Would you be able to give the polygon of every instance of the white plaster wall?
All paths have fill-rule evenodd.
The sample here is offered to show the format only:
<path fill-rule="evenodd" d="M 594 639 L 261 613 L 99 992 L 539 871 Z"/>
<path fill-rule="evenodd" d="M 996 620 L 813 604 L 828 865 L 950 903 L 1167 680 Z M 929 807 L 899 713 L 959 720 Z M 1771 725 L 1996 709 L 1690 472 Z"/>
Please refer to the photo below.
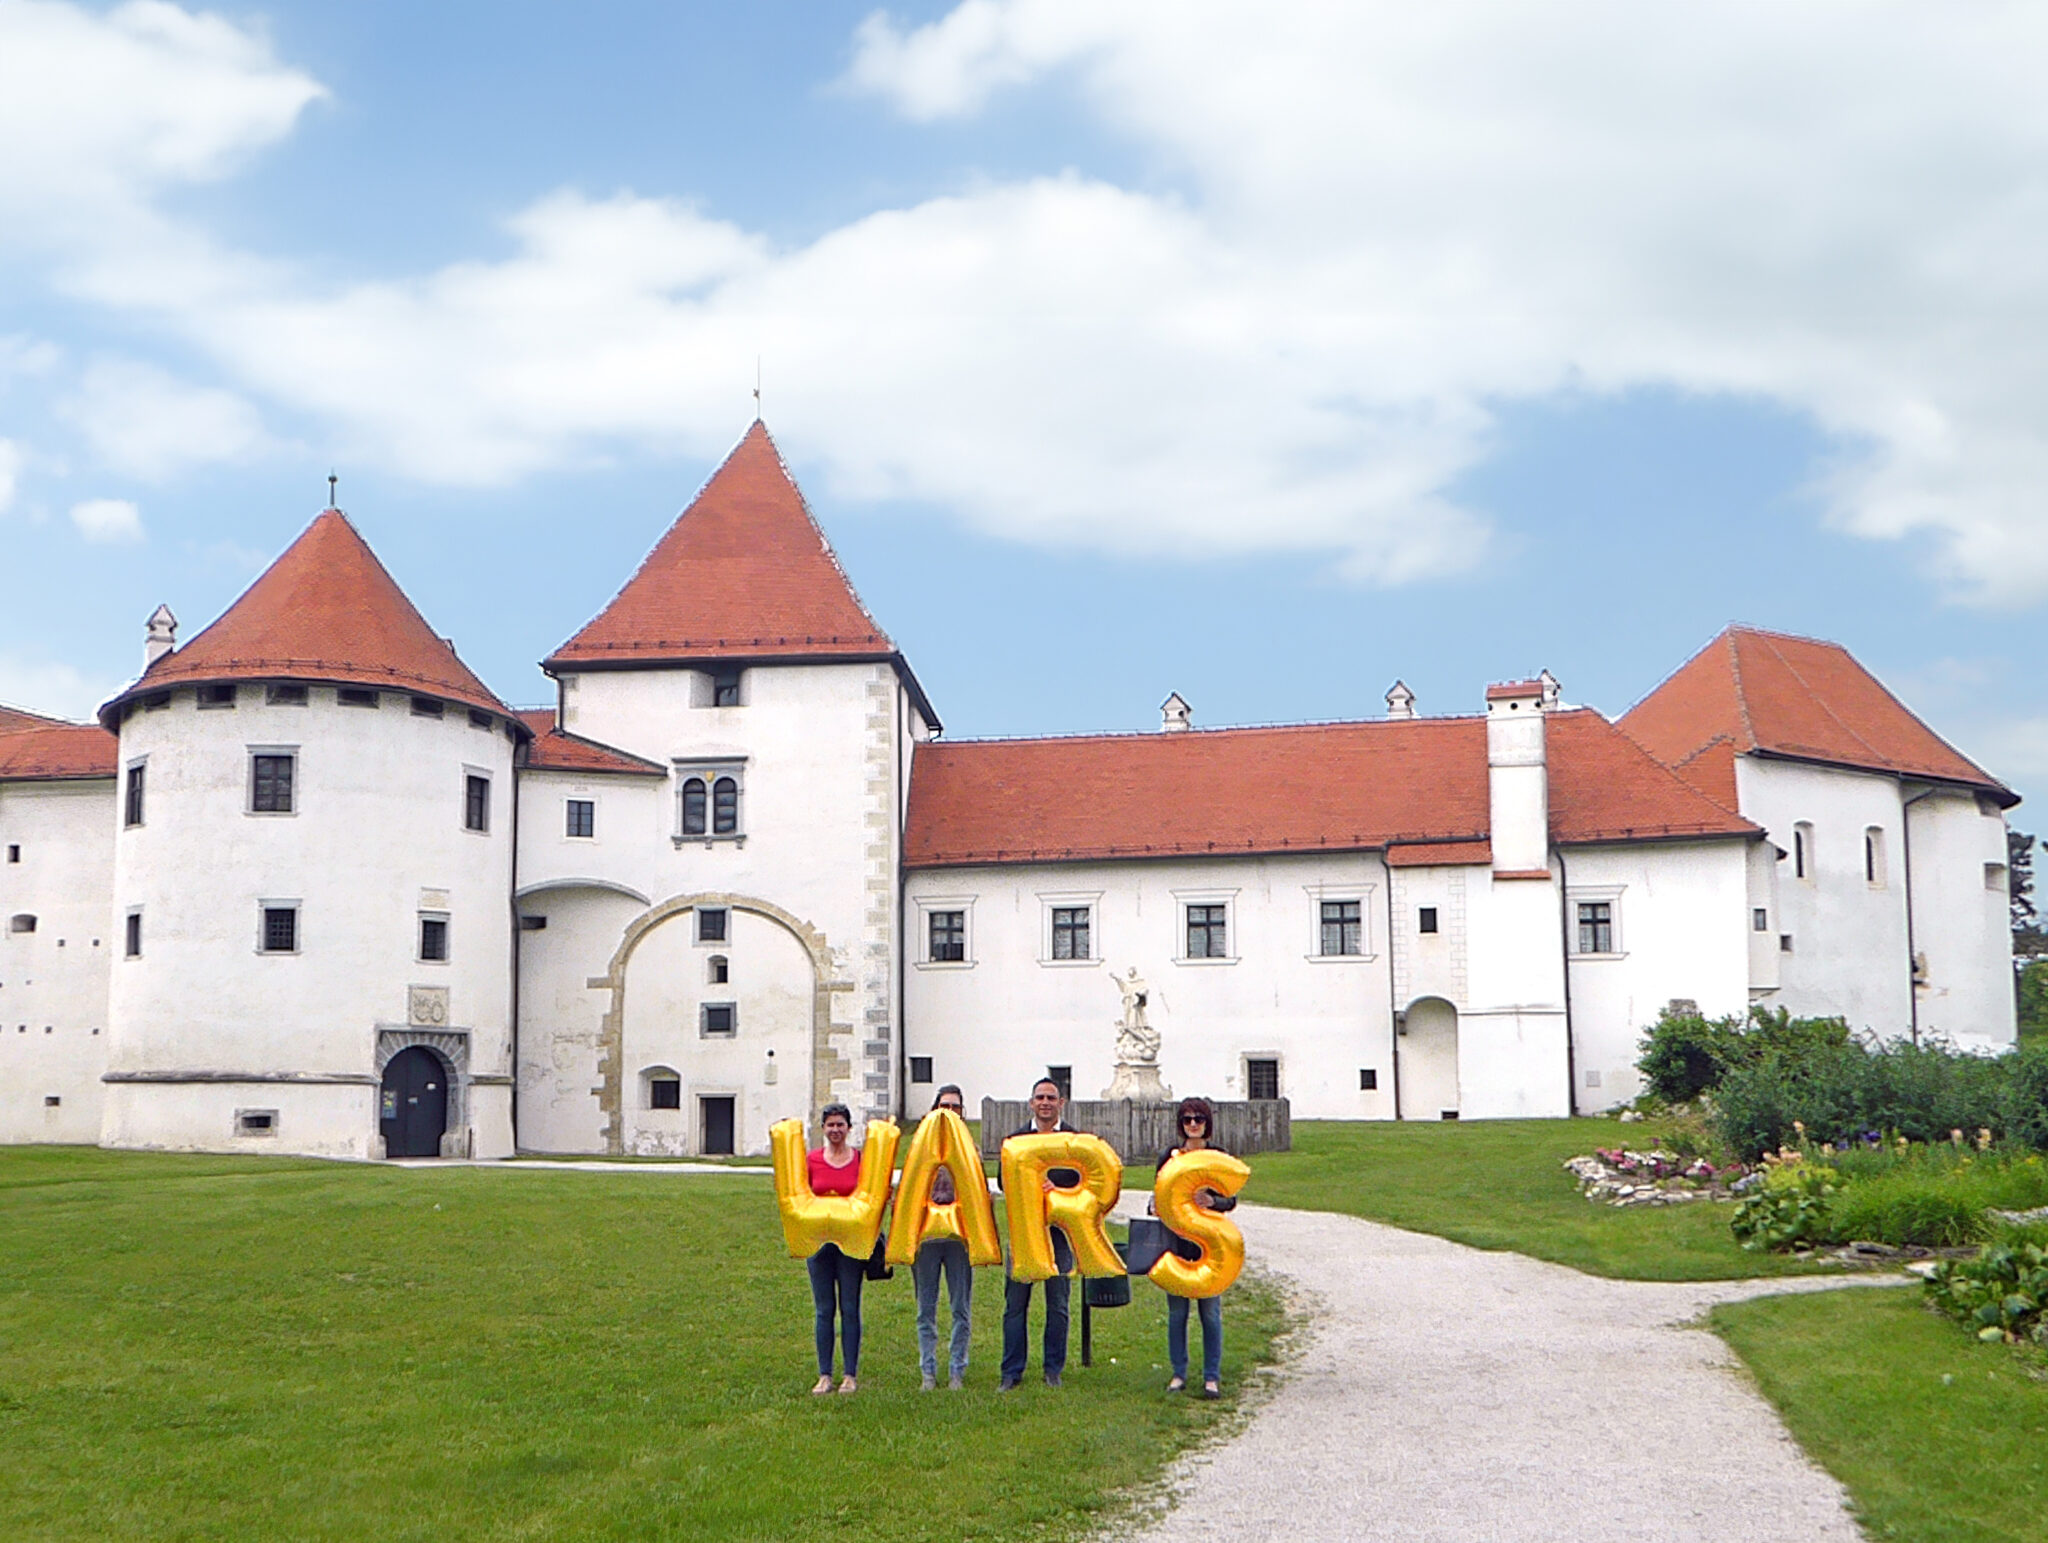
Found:
<path fill-rule="evenodd" d="M 1281 1091 L 1299 1118 L 1392 1118 L 1394 1084 L 1385 905 L 1386 871 L 1375 854 L 920 870 L 908 875 L 907 1055 L 932 1057 L 933 1083 L 958 1082 L 973 1108 L 983 1096 L 1022 1097 L 1050 1065 L 1071 1065 L 1075 1097 L 1098 1098 L 1111 1080 L 1120 995 L 1107 976 L 1137 967 L 1151 989 L 1148 1019 L 1162 1032 L 1161 1073 L 1176 1094 L 1243 1099 L 1246 1057 L 1278 1057 Z M 1233 908 L 1230 961 L 1186 962 L 1182 902 L 1195 897 L 1224 899 Z M 1327 960 L 1316 955 L 1321 898 L 1362 900 L 1365 955 Z M 1092 905 L 1094 960 L 1076 964 L 1050 961 L 1049 910 L 1054 903 Z M 956 905 L 969 911 L 969 963 L 928 963 L 924 909 Z M 907 1090 L 913 1107 L 929 1102 L 935 1087 L 918 1083 Z M 1360 1091 L 1360 1069 L 1377 1070 L 1377 1090 Z"/>
<path fill-rule="evenodd" d="M 1460 1111 L 1458 1012 L 1453 1002 L 1435 995 L 1416 1000 L 1406 1010 L 1399 1043 L 1402 1118 L 1414 1120 L 1442 1119 L 1446 1113 Z"/>
<path fill-rule="evenodd" d="M 890 665 L 866 664 L 766 665 L 746 669 L 741 707 L 692 706 L 706 696 L 690 669 L 566 672 L 560 680 L 563 728 L 666 765 L 728 757 L 743 758 L 740 826 L 745 841 L 677 840 L 679 779 L 602 778 L 597 844 L 562 841 L 559 808 L 564 779 L 526 774 L 527 798 L 554 808 L 530 821 L 521 842 L 521 888 L 570 877 L 619 885 L 654 902 L 705 891 L 749 897 L 782 909 L 823 934 L 835 977 L 855 986 L 834 996 L 831 1053 L 846 1062 L 828 1090 L 863 1114 L 893 1110 L 898 1053 L 896 957 L 898 860 L 905 775 L 901 752 L 913 728 L 906 695 Z M 609 1007 L 609 992 L 589 992 L 586 981 L 604 973 L 630 916 L 609 937 L 579 930 L 574 945 L 552 940 L 522 972 L 522 1056 L 529 1060 L 551 1058 L 543 1009 L 562 1021 L 583 1021 L 566 1004 L 587 994 L 598 1017 Z M 779 1074 L 786 1095 L 807 1106 L 812 1089 L 809 1048 Z M 569 1139 L 551 1126 L 521 1133 L 527 1145 Z M 629 1107 L 634 1096 L 629 1065 L 622 1095 Z"/>
<path fill-rule="evenodd" d="M 1764 844 L 1724 839 L 1711 842 L 1659 842 L 1571 848 L 1566 854 L 1567 902 L 1565 918 L 1570 944 L 1571 1019 L 1576 1051 L 1575 1108 L 1591 1112 L 1631 1100 L 1642 1091 L 1636 1065 L 1643 1033 L 1672 999 L 1691 999 L 1709 1016 L 1743 1013 L 1747 1007 L 1751 973 L 1749 848 Z M 1614 952 L 1603 955 L 1578 954 L 1577 905 L 1581 900 L 1609 902 L 1615 922 Z"/>
<path fill-rule="evenodd" d="M 115 809 L 109 1071 L 200 1079 L 110 1084 L 102 1140 L 108 1145 L 190 1150 L 241 1149 L 232 1133 L 235 1108 L 278 1106 L 281 1126 L 263 1149 L 367 1157 L 381 1148 L 374 1093 L 377 1028 L 407 1025 L 409 985 L 447 986 L 450 1027 L 469 1031 L 471 1076 L 510 1079 L 512 743 L 503 726 L 473 728 L 466 709 L 452 705 L 440 720 L 413 714 L 404 693 L 384 692 L 379 709 L 340 707 L 332 687 L 313 685 L 309 706 L 266 706 L 262 686 L 242 685 L 235 709 L 198 709 L 193 690 L 179 688 L 164 711 L 132 711 L 121 727 L 120 766 L 147 761 L 146 824 L 125 830 Z M 293 815 L 247 813 L 250 747 L 293 747 L 298 757 Z M 474 1139 L 458 1131 L 459 1148 L 490 1156 L 510 1151 L 509 1084 L 467 1089 Z M 291 957 L 258 954 L 259 901 L 298 900 L 301 950 Z M 451 959 L 436 964 L 417 960 L 418 918 L 430 890 L 445 893 Z M 490 830 L 479 834 L 463 828 L 464 777 L 472 768 L 493 779 Z M 120 958 L 123 914 L 138 906 L 144 915 L 141 957 Z M 344 1078 L 347 1082 L 223 1082 L 222 1078 Z"/>
<path fill-rule="evenodd" d="M 1982 807 L 1973 795 L 1932 789 L 1907 807 L 1911 844 L 1914 951 L 1925 960 L 1924 982 L 1919 991 L 1919 1030 L 1923 1038 L 1933 1035 L 1976 1050 L 1999 1051 L 2013 1045 L 2017 1033 L 2012 982 L 2006 826 L 2003 814 L 1987 800 Z"/>
<path fill-rule="evenodd" d="M 1788 855 L 1777 861 L 1777 934 L 1790 934 L 1793 947 L 1779 956 L 1780 989 L 1761 999 L 1766 1006 L 1785 1006 L 1797 1015 L 1841 1015 L 1854 1030 L 1870 1029 L 1887 1036 L 1907 1033 L 1911 1018 L 1902 853 L 1901 797 L 1897 781 L 1886 775 L 1743 756 L 1735 760 L 1741 813 L 1766 829 L 1773 844 Z M 1883 885 L 1874 888 L 1865 878 L 1863 840 L 1867 827 L 1884 830 L 1889 870 Z M 1805 879 L 1794 874 L 1794 826 L 1803 820 L 1814 825 L 1814 852 Z"/>
<path fill-rule="evenodd" d="M 113 853 L 108 834 L 114 784 L 101 780 L 0 783 L 0 1142 L 94 1143 L 100 1135 L 109 964 L 117 939 L 109 932 Z M 19 912 L 37 917 L 35 933 L 13 934 L 7 924 Z M 8 846 L 19 846 L 20 861 L 5 862 Z"/>
<path fill-rule="evenodd" d="M 628 1152 L 651 1155 L 691 1155 L 704 1151 L 698 1098 L 727 1095 L 735 1099 L 735 1150 L 760 1155 L 769 1151 L 768 1127 L 781 1118 L 808 1119 L 814 974 L 809 953 L 797 938 L 777 922 L 752 913 L 728 911 L 728 938 L 722 943 L 698 942 L 692 912 L 675 915 L 641 937 L 628 964 L 623 1033 L 624 1102 L 623 1145 Z M 677 1072 L 683 1083 L 679 1110 L 652 1109 L 647 1078 L 657 1068 Z M 729 1039 L 701 1035 L 700 1007 L 708 1001 L 736 1006 L 737 1032 Z M 709 981 L 708 963 L 715 954 L 728 960 L 729 979 L 723 986 Z"/>
<path fill-rule="evenodd" d="M 1750 992 L 1753 999 L 1766 1000 L 1781 987 L 1780 902 L 1779 883 L 1781 867 L 1776 846 L 1768 839 L 1749 843 L 1746 861 L 1749 913 Z M 1763 926 L 1757 926 L 1755 912 L 1763 912 Z"/>

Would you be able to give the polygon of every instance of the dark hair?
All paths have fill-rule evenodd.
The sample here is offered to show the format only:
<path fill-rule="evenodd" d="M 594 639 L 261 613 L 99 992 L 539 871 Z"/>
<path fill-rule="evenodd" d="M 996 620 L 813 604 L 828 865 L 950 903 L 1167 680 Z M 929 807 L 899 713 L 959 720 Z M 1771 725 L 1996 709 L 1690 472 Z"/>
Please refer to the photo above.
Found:
<path fill-rule="evenodd" d="M 1180 1101 L 1176 1116 L 1176 1136 L 1184 1126 L 1186 1119 L 1190 1116 L 1199 1116 L 1203 1122 L 1203 1134 L 1205 1140 L 1213 1138 L 1215 1131 L 1214 1111 L 1210 1103 L 1203 1097 L 1191 1096 Z"/>
<path fill-rule="evenodd" d="M 824 1106 L 820 1113 L 819 1121 L 820 1127 L 835 1114 L 845 1119 L 850 1127 L 853 1122 L 850 1109 L 843 1103 L 834 1102 Z"/>
<path fill-rule="evenodd" d="M 932 1108 L 937 1109 L 940 1105 L 940 1101 L 948 1092 L 961 1098 L 964 1113 L 964 1093 L 958 1085 L 949 1083 L 938 1088 L 933 1101 Z"/>
<path fill-rule="evenodd" d="M 1066 1095 L 1056 1080 L 1048 1075 L 1040 1078 L 1032 1084 L 1031 1092 L 1034 1097 L 1038 1086 L 1051 1086 L 1063 1099 Z"/>

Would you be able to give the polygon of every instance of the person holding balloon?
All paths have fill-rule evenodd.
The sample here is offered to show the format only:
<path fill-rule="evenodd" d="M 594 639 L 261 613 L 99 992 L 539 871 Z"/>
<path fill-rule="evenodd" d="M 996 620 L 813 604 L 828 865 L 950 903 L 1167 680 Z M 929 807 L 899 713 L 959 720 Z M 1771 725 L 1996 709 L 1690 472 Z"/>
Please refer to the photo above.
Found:
<path fill-rule="evenodd" d="M 931 1238 L 923 1242 L 912 1265 L 916 1304 L 916 1323 L 923 1391 L 930 1392 L 936 1387 L 937 1357 L 937 1304 L 942 1273 L 950 1300 L 951 1332 L 949 1349 L 950 1389 L 961 1389 L 968 1364 L 971 1327 L 972 1268 L 966 1243 L 956 1238 Z M 934 1177 L 930 1198 L 932 1205 L 952 1205 L 958 1196 L 951 1170 L 941 1167 Z M 948 1084 L 939 1089 L 932 1108 L 959 1115 L 964 1113 L 964 1095 L 958 1085 Z"/>
<path fill-rule="evenodd" d="M 1075 1268 L 1074 1252 L 1065 1233 L 1055 1228 L 1051 1234 L 1056 1273 L 1045 1281 L 1046 1314 L 1043 1334 L 1042 1369 L 1046 1386 L 1060 1388 L 1066 1358 L 1070 1316 L 1071 1282 L 1069 1275 Z M 1006 1394 L 1020 1386 L 1028 1357 L 1029 1340 L 1028 1319 L 1032 1289 L 1030 1280 L 1018 1280 L 1013 1271 L 1006 1280 L 1002 1359 L 997 1392 Z M 1034 1083 L 1029 1101 L 1033 1122 L 1012 1133 L 1012 1137 L 1058 1133 L 1077 1134 L 1062 1118 L 1066 1101 L 1059 1084 L 1049 1077 Z M 1081 1174 L 1070 1168 L 1055 1168 L 1041 1182 L 1045 1190 L 1080 1184 Z"/>
<path fill-rule="evenodd" d="M 1212 1106 L 1202 1097 L 1183 1098 L 1176 1113 L 1179 1144 L 1160 1155 L 1155 1171 L 1164 1169 L 1170 1160 L 1184 1153 L 1212 1150 L 1214 1115 Z M 1220 1398 L 1220 1367 L 1222 1348 L 1220 1295 L 1194 1298 L 1201 1326 L 1203 1347 L 1203 1398 Z M 1168 1351 L 1172 1375 L 1166 1390 L 1177 1393 L 1185 1389 L 1188 1367 L 1188 1323 L 1190 1298 L 1179 1295 L 1168 1296 Z M 1235 1208 L 1237 1199 L 1206 1188 L 1198 1192 L 1197 1202 L 1203 1209 L 1224 1212 Z M 1184 1259 L 1201 1259 L 1201 1246 L 1174 1233 L 1174 1253 Z"/>
<path fill-rule="evenodd" d="M 808 1257 L 807 1266 L 814 1302 L 814 1330 L 819 1377 L 812 1394 L 820 1395 L 832 1392 L 836 1309 L 838 1336 L 843 1346 L 844 1376 L 837 1389 L 842 1395 L 855 1393 L 861 1341 L 861 1298 L 867 1260 L 848 1256 L 836 1244 L 827 1243 Z M 859 1187 L 862 1169 L 861 1154 L 849 1141 L 852 1123 L 850 1109 L 843 1103 L 826 1104 L 820 1116 L 825 1145 L 806 1154 L 810 1191 L 817 1196 L 853 1196 Z"/>

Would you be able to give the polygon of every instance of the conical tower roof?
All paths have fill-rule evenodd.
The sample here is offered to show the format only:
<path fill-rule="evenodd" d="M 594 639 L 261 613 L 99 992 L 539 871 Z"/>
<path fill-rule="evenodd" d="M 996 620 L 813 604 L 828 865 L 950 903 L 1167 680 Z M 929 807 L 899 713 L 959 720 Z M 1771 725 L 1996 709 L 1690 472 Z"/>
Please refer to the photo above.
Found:
<path fill-rule="evenodd" d="M 544 667 L 644 667 L 699 660 L 850 657 L 896 658 L 896 648 L 860 602 L 763 425 L 758 419 L 617 595 L 595 618 L 544 662 Z"/>
<path fill-rule="evenodd" d="M 524 736 L 527 728 L 461 661 L 451 643 L 434 632 L 341 510 L 329 508 L 214 622 L 181 647 L 159 658 L 131 687 L 100 710 L 109 729 L 119 722 L 119 708 L 134 696 L 175 684 L 287 680 L 382 687 L 436 698 L 502 715 Z"/>

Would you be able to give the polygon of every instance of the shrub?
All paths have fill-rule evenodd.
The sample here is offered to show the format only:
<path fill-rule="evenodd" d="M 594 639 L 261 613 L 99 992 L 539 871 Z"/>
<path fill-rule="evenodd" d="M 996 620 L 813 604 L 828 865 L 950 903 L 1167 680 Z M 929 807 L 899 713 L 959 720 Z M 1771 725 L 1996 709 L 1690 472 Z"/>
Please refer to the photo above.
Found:
<path fill-rule="evenodd" d="M 1849 1184 L 1832 1200 L 1830 1237 L 1841 1242 L 1868 1240 L 1896 1246 L 1954 1247 L 1982 1240 L 1989 1230 L 1982 1200 L 1973 1185 L 1939 1174 L 1905 1172 Z"/>
<path fill-rule="evenodd" d="M 2001 1112 L 2003 1127 L 2009 1138 L 2039 1150 L 2048 1150 L 2048 1043 L 2036 1043 L 2021 1050 L 2012 1060 Z"/>
<path fill-rule="evenodd" d="M 1688 1103 L 1717 1088 L 1732 1070 L 1775 1056 L 1803 1057 L 1847 1046 L 1851 1042 L 1846 1021 L 1839 1018 L 1793 1018 L 1787 1010 L 1752 1007 L 1747 1015 L 1709 1019 L 1697 1013 L 1674 1013 L 1667 1007 L 1646 1034 L 1638 1066 L 1652 1095 L 1671 1103 Z"/>
<path fill-rule="evenodd" d="M 1943 1312 L 1975 1330 L 1979 1339 L 1989 1341 L 2030 1339 L 2048 1344 L 2048 1317 L 2044 1317 L 2044 1304 L 2048 1304 L 2048 1248 L 2035 1241 L 2000 1241 L 1984 1248 L 1974 1260 L 1938 1263 L 1926 1285 L 1928 1299 Z"/>
<path fill-rule="evenodd" d="M 1738 1205 L 1730 1227 L 1742 1247 L 1755 1252 L 1782 1250 L 1828 1241 L 1833 1236 L 1831 1214 L 1833 1198 L 1839 1189 L 1840 1175 L 1835 1169 L 1794 1156 L 1788 1160 L 1767 1162 L 1762 1185 Z"/>
<path fill-rule="evenodd" d="M 1793 1141 L 1799 1122 L 1816 1138 L 1845 1145 L 1883 1133 L 1929 1144 L 1946 1141 L 1954 1129 L 2010 1131 L 2009 1115 L 2015 1111 L 2015 1057 L 1991 1058 L 1963 1054 L 1941 1044 L 1916 1046 L 1903 1041 L 1868 1050 L 1851 1043 L 1797 1043 L 1786 1039 L 1750 1063 L 1731 1067 L 1716 1091 L 1715 1131 L 1738 1156 L 1749 1157 Z"/>

